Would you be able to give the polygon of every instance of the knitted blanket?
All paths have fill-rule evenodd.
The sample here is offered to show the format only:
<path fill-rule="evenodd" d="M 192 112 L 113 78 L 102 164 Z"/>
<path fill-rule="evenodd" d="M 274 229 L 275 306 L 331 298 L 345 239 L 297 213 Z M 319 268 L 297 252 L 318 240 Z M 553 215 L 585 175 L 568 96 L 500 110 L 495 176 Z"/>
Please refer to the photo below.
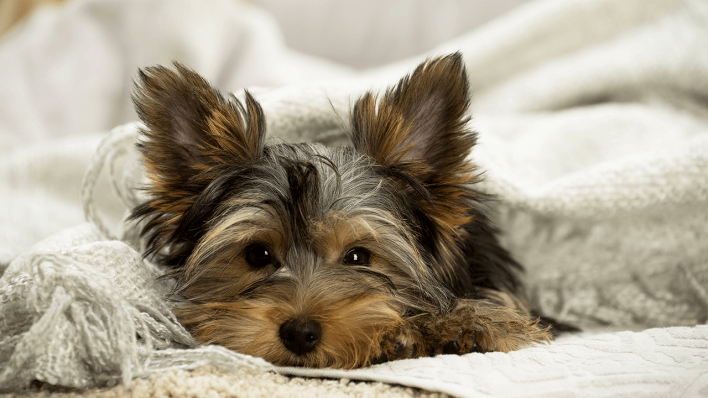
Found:
<path fill-rule="evenodd" d="M 470 157 L 486 171 L 482 189 L 501 198 L 493 206 L 495 222 L 505 231 L 503 242 L 526 267 L 525 281 L 533 304 L 547 314 L 585 328 L 586 333 L 512 353 L 473 354 L 398 361 L 353 371 L 282 368 L 214 346 L 200 347 L 174 317 L 165 296 L 170 282 L 155 282 L 162 270 L 141 259 L 136 225 L 119 222 L 125 211 L 140 201 L 141 168 L 134 149 L 137 124 L 124 125 L 109 134 L 17 149 L 0 158 L 0 379 L 0 392 L 26 390 L 36 381 L 81 389 L 125 383 L 172 369 L 192 369 L 208 363 L 227 370 L 248 367 L 294 375 L 383 381 L 464 396 L 696 396 L 708 393 L 708 289 L 708 115 L 705 97 L 708 87 L 708 11 L 705 1 L 549 0 L 531 3 L 505 18 L 437 49 L 433 55 L 462 49 L 475 92 L 472 127 L 480 133 L 480 143 Z M 354 98 L 364 91 L 396 82 L 421 57 L 341 80 L 271 89 L 251 89 L 266 111 L 270 134 L 289 141 L 313 140 L 335 145 L 345 142 L 343 121 Z M 74 226 L 29 247 L 44 232 Z M 75 222 L 82 205 L 89 224 Z"/>

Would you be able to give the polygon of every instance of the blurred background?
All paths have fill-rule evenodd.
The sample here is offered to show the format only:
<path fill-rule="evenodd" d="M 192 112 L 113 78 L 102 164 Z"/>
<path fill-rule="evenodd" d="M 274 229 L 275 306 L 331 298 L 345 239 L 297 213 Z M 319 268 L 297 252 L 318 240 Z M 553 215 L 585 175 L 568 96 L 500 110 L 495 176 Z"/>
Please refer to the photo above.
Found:
<path fill-rule="evenodd" d="M 290 48 L 356 68 L 372 67 L 422 53 L 438 44 L 468 31 L 528 0 L 441 0 L 433 2 L 424 0 L 289 0 L 252 0 L 247 2 L 266 11 L 274 20 L 282 33 L 285 42 Z M 72 0 L 1 0 L 0 5 L 0 36 L 28 17 L 31 12 L 39 7 L 49 5 L 60 5 Z"/>
<path fill-rule="evenodd" d="M 136 119 L 129 98 L 134 72 L 140 67 L 176 60 L 191 66 L 222 90 L 234 91 L 244 87 L 258 86 L 275 87 L 319 80 L 353 77 L 360 71 L 425 53 L 441 43 L 466 33 L 522 4 L 525 0 L 443 0 L 432 2 L 425 0 L 291 0 L 206 0 L 202 1 L 110 0 L 0 0 L 0 71 L 0 149 L 14 147 L 45 138 L 105 131 L 113 127 Z"/>

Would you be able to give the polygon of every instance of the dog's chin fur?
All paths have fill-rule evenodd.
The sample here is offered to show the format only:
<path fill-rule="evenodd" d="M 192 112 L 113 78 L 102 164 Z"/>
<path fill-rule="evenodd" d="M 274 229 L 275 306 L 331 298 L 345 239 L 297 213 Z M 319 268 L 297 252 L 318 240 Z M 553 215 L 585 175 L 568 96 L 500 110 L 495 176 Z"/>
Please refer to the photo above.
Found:
<path fill-rule="evenodd" d="M 175 71 L 159 66 L 141 70 L 133 101 L 145 126 L 139 146 L 151 183 L 146 189 L 151 199 L 134 209 L 131 217 L 146 220 L 143 233 L 148 239 L 147 255 L 169 267 L 176 282 L 175 292 L 190 303 L 174 310 L 181 321 L 201 342 L 217 344 L 282 365 L 352 368 L 386 360 L 448 352 L 513 350 L 551 337 L 531 316 L 515 272 L 521 268 L 498 243 L 495 230 L 483 211 L 484 196 L 473 189 L 479 174 L 467 158 L 477 138 L 468 128 L 469 91 L 465 69 L 459 54 L 428 60 L 381 95 L 366 93 L 353 105 L 350 134 L 352 147 L 331 148 L 316 144 L 265 143 L 265 119 L 259 103 L 246 91 L 243 104 L 232 95 L 223 96 L 194 72 L 175 62 Z M 291 319 L 298 322 L 296 329 L 309 328 L 307 344 L 282 331 Z"/>

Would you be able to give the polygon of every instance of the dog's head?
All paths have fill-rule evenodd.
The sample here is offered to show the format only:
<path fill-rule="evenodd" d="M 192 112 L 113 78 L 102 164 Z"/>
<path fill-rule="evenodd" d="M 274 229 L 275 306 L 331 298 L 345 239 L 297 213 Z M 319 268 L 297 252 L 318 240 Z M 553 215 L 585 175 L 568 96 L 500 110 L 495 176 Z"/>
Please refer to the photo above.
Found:
<path fill-rule="evenodd" d="M 479 197 L 468 186 L 478 178 L 467 157 L 475 142 L 475 134 L 467 128 L 469 99 L 467 78 L 460 54 L 426 61 L 380 96 L 368 92 L 356 101 L 352 111 L 350 135 L 352 147 L 330 148 L 315 144 L 266 143 L 266 124 L 260 104 L 246 91 L 244 101 L 220 94 L 196 73 L 177 63 L 175 71 L 160 66 L 141 70 L 134 98 L 136 109 L 145 126 L 139 146 L 151 184 L 146 188 L 151 198 L 133 211 L 133 217 L 147 219 L 143 232 L 148 239 L 148 254 L 172 269 L 177 282 L 176 292 L 192 303 L 175 310 L 183 323 L 203 342 L 218 344 L 283 365 L 351 367 L 367 365 L 378 352 L 378 340 L 386 331 L 398 326 L 406 316 L 445 309 L 453 298 L 478 283 L 466 260 L 476 225 L 487 226 L 485 217 L 472 205 Z"/>

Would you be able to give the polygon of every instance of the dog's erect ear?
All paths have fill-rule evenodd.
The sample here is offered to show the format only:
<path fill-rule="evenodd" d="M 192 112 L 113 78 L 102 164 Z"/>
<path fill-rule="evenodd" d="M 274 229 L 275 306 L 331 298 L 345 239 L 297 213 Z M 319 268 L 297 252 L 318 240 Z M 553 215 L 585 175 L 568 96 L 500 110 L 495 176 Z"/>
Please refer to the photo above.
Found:
<path fill-rule="evenodd" d="M 227 164 L 245 165 L 255 162 L 262 153 L 265 133 L 265 121 L 261 107 L 249 93 L 245 92 L 245 107 L 233 95 L 223 96 L 197 73 L 175 62 L 176 71 L 160 66 L 141 69 L 133 98 L 137 113 L 146 126 L 143 132 L 143 140 L 139 145 L 145 159 L 145 163 L 153 182 L 166 188 L 181 184 L 195 175 L 216 166 Z"/>
<path fill-rule="evenodd" d="M 361 97 L 354 106 L 352 121 L 353 126 L 352 141 L 357 150 L 371 157 L 381 164 L 390 165 L 411 162 L 425 163 L 436 174 L 450 177 L 469 172 L 465 160 L 475 142 L 475 134 L 467 129 L 469 101 L 468 82 L 461 54 L 455 53 L 447 56 L 425 61 L 396 85 L 388 89 L 380 100 L 370 92 Z"/>
<path fill-rule="evenodd" d="M 170 255 L 165 264 L 175 266 L 183 264 L 199 238 L 200 229 L 191 224 L 185 224 L 185 220 L 199 218 L 202 211 L 215 211 L 213 204 L 224 188 L 208 190 L 208 186 L 227 170 L 239 170 L 255 163 L 262 155 L 265 137 L 265 120 L 261 107 L 249 93 L 245 92 L 245 106 L 232 95 L 225 97 L 194 71 L 175 62 L 176 71 L 160 66 L 147 68 L 140 71 L 133 98 L 137 113 L 145 125 L 138 146 L 143 156 L 148 176 L 152 183 L 145 188 L 152 198 L 132 210 L 131 219 L 150 217 L 141 234 L 149 236 L 147 254 L 159 253 L 165 246 L 170 245 Z M 201 206 L 193 206 L 199 201 L 203 202 Z"/>
<path fill-rule="evenodd" d="M 356 149 L 391 170 L 403 170 L 424 184 L 426 197 L 422 204 L 426 212 L 438 220 L 440 226 L 452 228 L 471 221 L 464 202 L 472 193 L 463 185 L 475 182 L 474 166 L 466 159 L 476 141 L 476 134 L 467 127 L 469 102 L 468 81 L 461 54 L 456 53 L 447 56 L 425 61 L 396 85 L 388 89 L 381 98 L 369 93 L 361 97 L 354 106 L 352 118 L 352 142 Z"/>

